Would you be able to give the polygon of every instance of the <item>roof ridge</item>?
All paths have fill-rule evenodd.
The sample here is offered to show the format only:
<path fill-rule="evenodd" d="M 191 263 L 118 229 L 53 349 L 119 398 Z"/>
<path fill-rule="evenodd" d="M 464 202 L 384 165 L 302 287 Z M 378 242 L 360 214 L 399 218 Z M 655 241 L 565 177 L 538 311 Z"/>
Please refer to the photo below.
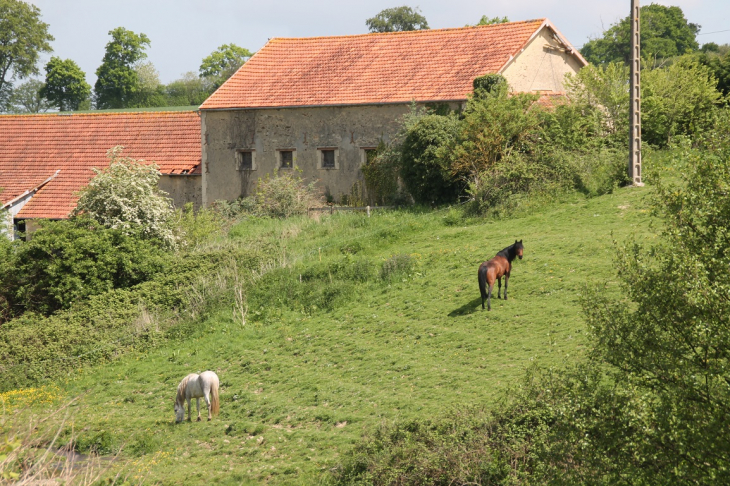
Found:
<path fill-rule="evenodd" d="M 308 37 L 273 37 L 266 43 L 278 40 L 305 40 L 332 39 L 379 36 L 412 35 L 426 35 L 440 32 L 465 30 L 470 29 L 488 29 L 497 27 L 512 26 L 519 24 L 542 23 L 549 19 L 545 17 L 535 19 L 507 22 L 497 24 L 465 26 L 461 27 L 449 27 L 434 29 L 425 29 L 405 31 L 385 32 L 373 32 L 358 34 L 327 35 Z"/>
<path fill-rule="evenodd" d="M 198 110 L 176 110 L 164 111 L 125 111 L 119 112 L 120 111 L 81 112 L 63 112 L 39 113 L 0 114 L 0 119 L 7 118 L 21 118 L 62 117 L 95 116 L 108 116 L 131 115 L 146 115 L 150 116 L 154 115 L 171 114 L 185 114 L 198 113 Z"/>

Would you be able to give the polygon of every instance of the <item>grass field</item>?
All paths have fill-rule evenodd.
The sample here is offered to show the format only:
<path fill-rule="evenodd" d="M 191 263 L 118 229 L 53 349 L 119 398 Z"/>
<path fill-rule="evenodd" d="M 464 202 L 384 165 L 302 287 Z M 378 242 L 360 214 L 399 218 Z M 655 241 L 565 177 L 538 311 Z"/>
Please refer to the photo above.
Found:
<path fill-rule="evenodd" d="M 122 450 L 113 472 L 121 471 L 131 482 L 170 484 L 209 482 L 224 484 L 313 484 L 366 432 L 382 422 L 434 417 L 456 406 L 491 403 L 520 380 L 529 364 L 552 366 L 581 359 L 587 342 L 579 301 L 583 287 L 590 282 L 607 283 L 607 291 L 616 288 L 612 262 L 615 241 L 653 236 L 645 198 L 651 189 L 627 188 L 592 200 L 574 196 L 561 203 L 536 204 L 505 220 L 462 219 L 454 210 L 376 213 L 370 218 L 360 214 L 338 214 L 314 220 L 244 222 L 231 230 L 229 237 L 245 244 L 276 246 L 281 264 L 260 279 L 248 292 L 249 312 L 244 326 L 228 305 L 203 318 L 190 340 L 168 342 L 143 354 L 128 355 L 111 364 L 84 370 L 58 385 L 56 404 L 78 396 L 61 436 L 62 441 L 76 434 L 78 447 L 110 455 Z M 172 404 L 176 387 L 183 375 L 213 369 L 222 380 L 221 414 L 211 422 L 173 424 Z M 492 299 L 492 312 L 482 311 L 476 277 L 478 265 L 517 239 L 524 240 L 525 258 L 514 264 L 508 301 Z M 48 405 L 35 406 L 32 413 L 43 414 Z M 322 287 L 300 292 L 305 285 Z"/>

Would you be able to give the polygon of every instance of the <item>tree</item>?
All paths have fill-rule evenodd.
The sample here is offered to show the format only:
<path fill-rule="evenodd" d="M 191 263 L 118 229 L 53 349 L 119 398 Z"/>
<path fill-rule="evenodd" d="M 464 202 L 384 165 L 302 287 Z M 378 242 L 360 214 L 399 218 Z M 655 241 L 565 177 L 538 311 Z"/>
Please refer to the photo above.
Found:
<path fill-rule="evenodd" d="M 597 116 L 600 120 L 599 126 L 603 129 L 602 136 L 610 139 L 623 145 L 628 138 L 629 109 L 629 67 L 621 63 L 609 63 L 603 66 L 597 65 L 591 65 L 587 66 L 574 75 L 567 75 L 565 83 L 567 92 L 572 103 L 580 107 L 584 115 Z"/>
<path fill-rule="evenodd" d="M 202 104 L 215 89 L 214 84 L 207 78 L 200 77 L 194 72 L 191 71 L 186 73 L 179 79 L 168 84 L 164 89 L 167 100 L 169 106 L 179 106 L 198 105 Z"/>
<path fill-rule="evenodd" d="M 722 95 L 716 89 L 717 81 L 709 67 L 701 65 L 694 57 L 685 57 L 667 67 L 644 72 L 642 76 L 642 132 L 644 140 L 658 146 L 665 146 L 677 135 L 698 136 L 706 129 L 711 128 L 713 123 L 713 108 L 722 102 Z"/>
<path fill-rule="evenodd" d="M 151 62 L 139 62 L 133 67 L 139 82 L 138 87 L 138 91 L 133 100 L 131 100 L 129 106 L 134 107 L 154 107 L 167 106 L 167 100 L 164 92 L 164 88 L 159 79 L 159 73 Z"/>
<path fill-rule="evenodd" d="M 595 336 L 595 351 L 598 358 L 612 367 L 629 384 L 633 406 L 618 410 L 630 427 L 620 429 L 610 410 L 593 408 L 595 421 L 604 416 L 603 430 L 592 430 L 598 445 L 615 430 L 626 437 L 626 456 L 641 460 L 622 466 L 621 474 L 636 484 L 727 484 L 730 479 L 730 429 L 727 424 L 730 407 L 730 320 L 730 190 L 730 117 L 709 133 L 703 154 L 688 148 L 679 156 L 681 183 L 659 183 L 654 194 L 654 211 L 663 217 L 663 239 L 649 248 L 633 242 L 619 249 L 616 269 L 621 285 L 621 297 L 612 297 L 603 289 L 590 292 L 584 301 L 589 326 Z M 615 447 L 591 448 L 588 452 L 599 456 L 622 449 Z"/>
<path fill-rule="evenodd" d="M 85 79 L 85 74 L 73 60 L 69 59 L 63 60 L 55 56 L 46 64 L 46 79 L 45 84 L 41 90 L 41 95 L 50 101 L 61 111 L 73 111 L 78 110 L 83 103 L 89 99 L 91 92 L 91 88 Z"/>
<path fill-rule="evenodd" d="M 224 44 L 208 56 L 203 59 L 199 69 L 200 76 L 209 80 L 214 84 L 216 88 L 220 86 L 244 64 L 253 54 L 248 49 L 240 47 L 234 44 Z"/>
<path fill-rule="evenodd" d="M 132 106 L 140 89 L 140 82 L 138 74 L 134 69 L 135 64 L 148 56 L 143 50 L 151 44 L 149 38 L 143 33 L 138 35 L 122 27 L 118 27 L 109 32 L 113 39 L 106 46 L 106 51 L 101 66 L 96 70 L 97 78 L 95 89 L 96 107 L 100 109 L 111 108 L 122 108 Z"/>
<path fill-rule="evenodd" d="M 726 44 L 721 46 L 717 46 L 717 49 L 713 51 L 703 51 L 699 58 L 700 63 L 707 66 L 711 69 L 713 76 L 718 79 L 717 88 L 726 96 L 730 95 L 730 45 Z"/>
<path fill-rule="evenodd" d="M 40 113 L 48 111 L 52 106 L 44 97 L 42 93 L 44 85 L 40 80 L 30 79 L 13 90 L 10 96 L 9 103 L 9 111 L 15 113 Z"/>
<path fill-rule="evenodd" d="M 120 229 L 126 234 L 135 234 L 139 232 L 143 237 L 158 239 L 171 248 L 176 247 L 176 238 L 170 224 L 174 213 L 172 201 L 166 194 L 158 188 L 160 173 L 156 165 L 122 156 L 123 147 L 117 146 L 106 152 L 111 164 L 103 170 L 93 169 L 96 175 L 92 178 L 88 185 L 81 189 L 80 197 L 73 215 L 85 215 L 107 228 Z"/>
<path fill-rule="evenodd" d="M 483 15 L 477 25 L 491 25 L 504 23 L 508 23 L 509 21 L 508 17 L 505 16 L 500 18 L 501 17 L 495 17 L 489 18 L 488 16 L 484 15 Z"/>
<path fill-rule="evenodd" d="M 0 0 L 0 91 L 1 93 L 12 76 L 21 79 L 33 74 L 39 74 L 37 63 L 40 53 L 53 51 L 49 43 L 55 39 L 48 32 L 48 25 L 40 20 L 40 10 L 35 6 L 19 0 Z"/>
<path fill-rule="evenodd" d="M 641 52 L 643 57 L 658 59 L 663 59 L 698 51 L 699 45 L 695 39 L 701 26 L 687 21 L 681 9 L 675 6 L 669 7 L 656 4 L 641 7 Z M 581 54 L 591 63 L 601 65 L 613 62 L 622 62 L 628 64 L 630 51 L 630 15 L 603 32 L 603 37 L 588 41 L 581 50 Z"/>
<path fill-rule="evenodd" d="M 381 10 L 375 17 L 366 20 L 366 24 L 371 32 L 378 33 L 385 32 L 408 31 L 429 29 L 426 18 L 420 14 L 419 8 L 413 9 L 407 6 L 403 6 Z"/>

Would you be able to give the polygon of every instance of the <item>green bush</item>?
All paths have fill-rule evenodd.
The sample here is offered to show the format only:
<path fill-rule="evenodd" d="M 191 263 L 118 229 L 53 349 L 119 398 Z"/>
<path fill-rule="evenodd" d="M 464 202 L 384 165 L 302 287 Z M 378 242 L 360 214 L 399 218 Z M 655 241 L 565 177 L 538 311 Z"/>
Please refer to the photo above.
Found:
<path fill-rule="evenodd" d="M 406 187 L 417 203 L 429 205 L 437 205 L 456 201 L 462 189 L 462 183 L 451 171 L 448 147 L 455 142 L 459 125 L 457 116 L 424 115 L 406 130 L 404 139 L 400 149 L 401 155 L 401 176 Z"/>
<path fill-rule="evenodd" d="M 323 199 L 321 194 L 316 188 L 315 182 L 307 183 L 293 171 L 277 172 L 272 177 L 267 174 L 266 178 L 258 180 L 255 196 L 251 196 L 254 213 L 260 216 L 266 216 L 276 218 L 285 218 L 295 215 L 307 214 L 309 208 L 323 204 Z"/>
<path fill-rule="evenodd" d="M 10 246 L 4 244 L 2 251 L 5 257 L 0 265 L 0 310 L 4 306 L 6 315 L 15 316 L 30 311 L 48 315 L 58 310 L 70 308 L 74 303 L 111 290 L 131 287 L 149 279 L 166 267 L 167 252 L 157 243 L 127 234 L 121 230 L 103 228 L 93 221 L 81 219 L 70 221 L 44 221 L 29 242 L 19 242 Z"/>

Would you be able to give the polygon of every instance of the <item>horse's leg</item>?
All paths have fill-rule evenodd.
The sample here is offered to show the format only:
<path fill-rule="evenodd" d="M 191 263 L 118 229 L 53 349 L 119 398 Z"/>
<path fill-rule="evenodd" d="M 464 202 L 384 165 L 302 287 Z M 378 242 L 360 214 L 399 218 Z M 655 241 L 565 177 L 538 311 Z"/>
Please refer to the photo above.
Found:
<path fill-rule="evenodd" d="M 208 394 L 205 394 L 204 397 L 205 402 L 207 406 L 208 414 L 208 421 L 212 421 L 211 404 L 210 399 Z"/>
<path fill-rule="evenodd" d="M 501 299 L 501 282 L 502 278 L 500 276 L 497 280 L 498 284 L 498 299 Z"/>
<path fill-rule="evenodd" d="M 494 282 L 490 283 L 488 288 L 487 305 L 487 310 L 490 311 L 491 311 L 491 298 L 493 287 L 493 283 Z"/>
<path fill-rule="evenodd" d="M 188 421 L 191 421 L 191 399 L 186 397 L 188 412 Z"/>
<path fill-rule="evenodd" d="M 197 412 L 197 421 L 201 421 L 200 410 L 200 398 L 196 398 Z"/>
<path fill-rule="evenodd" d="M 504 300 L 507 300 L 507 294 L 508 282 L 510 274 L 508 271 L 505 275 L 505 285 L 504 296 Z"/>

